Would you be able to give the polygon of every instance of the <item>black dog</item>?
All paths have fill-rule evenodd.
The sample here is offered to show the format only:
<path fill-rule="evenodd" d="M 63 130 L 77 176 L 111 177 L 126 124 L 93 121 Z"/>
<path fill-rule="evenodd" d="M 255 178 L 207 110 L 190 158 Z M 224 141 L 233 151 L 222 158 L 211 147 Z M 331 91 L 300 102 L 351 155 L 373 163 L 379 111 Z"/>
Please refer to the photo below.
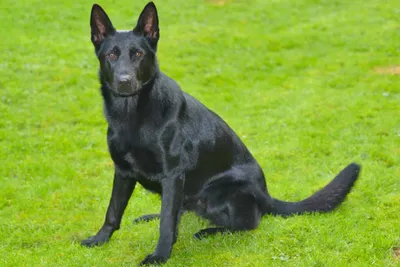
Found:
<path fill-rule="evenodd" d="M 103 226 L 95 236 L 83 241 L 81 245 L 90 246 L 101 245 L 109 240 L 115 230 L 119 229 L 122 216 L 137 182 L 147 189 L 162 195 L 161 215 L 145 215 L 137 220 L 148 220 L 160 216 L 160 236 L 155 251 L 144 259 L 140 264 L 163 263 L 170 257 L 173 245 L 176 241 L 179 218 L 183 211 L 194 211 L 217 227 L 204 229 L 194 235 L 198 238 L 219 232 L 248 230 L 256 228 L 264 214 L 276 214 L 285 216 L 310 212 L 327 212 L 332 210 L 342 202 L 357 179 L 360 169 L 357 164 L 350 164 L 330 183 L 312 196 L 300 202 L 285 202 L 272 198 L 268 193 L 263 173 L 258 163 L 231 128 L 218 116 L 192 97 L 181 90 L 175 81 L 163 74 L 159 69 L 156 56 L 157 44 L 160 34 L 155 4 L 151 2 L 146 5 L 139 18 L 136 27 L 131 31 L 117 32 L 108 17 L 101 7 L 94 4 L 91 13 L 91 37 L 100 65 L 100 79 L 105 113 L 108 123 L 107 139 L 110 153 L 115 165 L 114 181 L 111 198 Z"/>

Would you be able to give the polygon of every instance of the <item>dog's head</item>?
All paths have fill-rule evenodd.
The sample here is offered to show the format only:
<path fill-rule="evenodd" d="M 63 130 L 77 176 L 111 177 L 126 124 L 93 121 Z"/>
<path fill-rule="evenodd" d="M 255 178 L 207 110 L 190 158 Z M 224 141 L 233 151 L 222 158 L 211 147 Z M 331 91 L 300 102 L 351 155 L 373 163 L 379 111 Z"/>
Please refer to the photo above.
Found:
<path fill-rule="evenodd" d="M 91 38 L 95 51 L 100 63 L 100 73 L 101 79 L 114 94 L 120 96 L 128 96 L 137 94 L 141 88 L 151 81 L 157 71 L 157 61 L 156 57 L 157 43 L 159 38 L 158 17 L 156 8 L 153 2 L 149 2 L 144 8 L 140 15 L 136 27 L 131 31 L 116 31 L 104 10 L 99 5 L 94 4 L 91 11 L 90 25 L 91 27 Z"/>

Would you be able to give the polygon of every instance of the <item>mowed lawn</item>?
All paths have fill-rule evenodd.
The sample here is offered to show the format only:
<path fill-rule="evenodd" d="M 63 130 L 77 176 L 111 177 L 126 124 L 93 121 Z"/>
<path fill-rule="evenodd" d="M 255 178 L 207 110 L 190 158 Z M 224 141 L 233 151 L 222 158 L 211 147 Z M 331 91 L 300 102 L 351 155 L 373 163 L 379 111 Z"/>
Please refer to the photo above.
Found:
<path fill-rule="evenodd" d="M 294 201 L 307 197 L 326 184 L 348 163 L 355 161 L 363 166 L 359 180 L 343 205 L 330 214 L 316 214 L 286 218 L 265 216 L 258 229 L 250 232 L 213 237 L 197 242 L 191 235 L 209 224 L 193 214 L 185 214 L 181 220 L 179 237 L 167 266 L 400 266 L 400 66 L 400 32 L 400 2 L 396 0 L 341 1 L 337 0 L 275 0 L 269 1 L 189 0 L 185 1 L 157 0 L 161 33 L 158 53 L 161 69 L 176 80 L 185 91 L 193 95 L 224 118 L 243 140 L 263 167 L 270 193 L 277 198 Z M 92 1 L 20 1 L 2 0 L 0 4 L 1 41 L 0 86 L 0 266 L 135 266 L 148 254 L 154 250 L 158 236 L 158 221 L 133 225 L 132 221 L 136 216 L 160 211 L 160 199 L 138 186 L 125 213 L 121 228 L 105 246 L 92 249 L 81 247 L 80 241 L 96 232 L 102 224 L 111 192 L 113 167 L 106 145 L 106 127 L 97 77 L 98 64 L 90 39 L 89 18 Z M 146 1 L 100 1 L 118 29 L 132 29 Z"/>

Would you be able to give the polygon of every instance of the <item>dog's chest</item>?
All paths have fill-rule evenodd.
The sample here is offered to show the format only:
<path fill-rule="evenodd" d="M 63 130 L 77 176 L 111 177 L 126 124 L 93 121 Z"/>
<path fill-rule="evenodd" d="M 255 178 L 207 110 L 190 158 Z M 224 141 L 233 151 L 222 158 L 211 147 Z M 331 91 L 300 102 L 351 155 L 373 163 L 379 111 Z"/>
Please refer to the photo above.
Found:
<path fill-rule="evenodd" d="M 117 130 L 109 128 L 107 138 L 110 154 L 114 162 L 119 168 L 132 172 L 134 176 L 145 178 L 149 180 L 154 180 L 158 174 L 162 173 L 162 165 L 159 156 L 159 149 L 151 136 L 144 136 L 139 132 L 127 129 L 119 129 Z"/>

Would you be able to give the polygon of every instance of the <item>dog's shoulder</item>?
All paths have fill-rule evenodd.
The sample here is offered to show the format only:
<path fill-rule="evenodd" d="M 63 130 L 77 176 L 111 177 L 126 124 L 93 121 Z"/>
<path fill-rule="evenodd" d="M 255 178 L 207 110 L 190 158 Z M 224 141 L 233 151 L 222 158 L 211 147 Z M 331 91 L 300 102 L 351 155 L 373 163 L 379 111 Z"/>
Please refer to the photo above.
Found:
<path fill-rule="evenodd" d="M 180 86 L 175 80 L 164 73 L 160 71 L 159 85 L 164 94 L 165 93 L 166 93 L 175 97 L 177 97 L 184 94 Z"/>

